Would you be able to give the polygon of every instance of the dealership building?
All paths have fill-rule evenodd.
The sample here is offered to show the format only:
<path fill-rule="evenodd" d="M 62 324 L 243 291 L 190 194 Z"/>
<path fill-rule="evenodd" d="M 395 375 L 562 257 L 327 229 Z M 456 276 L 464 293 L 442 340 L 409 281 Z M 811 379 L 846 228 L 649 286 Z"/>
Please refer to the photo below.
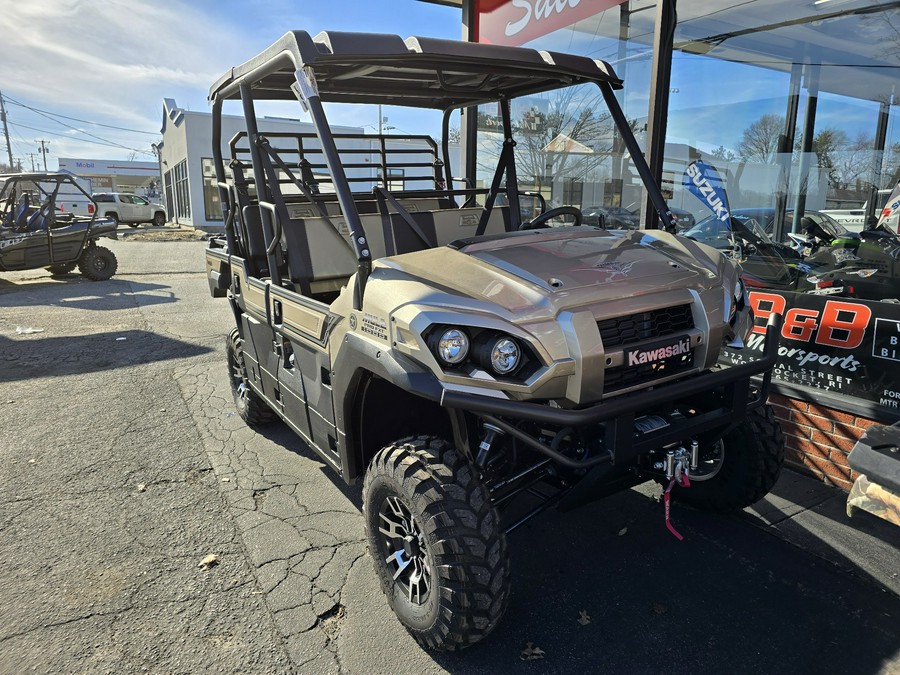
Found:
<path fill-rule="evenodd" d="M 170 221 L 208 231 L 221 231 L 224 224 L 223 212 L 214 172 L 211 148 L 212 126 L 212 113 L 190 111 L 179 108 L 174 100 L 167 98 L 163 103 L 162 141 L 158 144 L 159 166 L 165 199 Z M 277 143 L 277 138 L 304 137 L 307 149 L 319 147 L 313 125 L 300 120 L 276 117 L 259 117 L 259 129 Z M 367 134 L 363 127 L 332 125 L 332 132 L 346 136 L 339 140 L 340 147 L 360 152 L 360 162 L 378 164 L 380 143 L 375 135 Z M 229 143 L 245 134 L 244 117 L 235 115 L 222 115 L 223 154 L 229 156 Z M 408 148 L 412 152 L 424 147 L 421 141 L 387 136 L 386 145 L 399 158 L 403 157 L 402 151 Z M 451 157 L 459 157 L 458 144 L 451 147 Z M 360 169 L 355 172 L 360 175 L 368 175 L 368 169 Z M 391 183 L 396 185 L 402 176 L 392 178 Z M 349 170 L 347 175 L 353 177 L 355 171 Z"/>

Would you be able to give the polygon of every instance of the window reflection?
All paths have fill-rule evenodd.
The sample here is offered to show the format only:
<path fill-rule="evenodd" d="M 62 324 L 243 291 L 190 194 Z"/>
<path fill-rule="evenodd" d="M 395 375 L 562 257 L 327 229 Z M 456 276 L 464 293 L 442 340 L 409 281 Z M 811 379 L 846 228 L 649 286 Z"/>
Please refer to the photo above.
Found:
<path fill-rule="evenodd" d="M 758 0 L 751 2 L 678 2 L 679 22 L 676 30 L 663 187 L 668 190 L 672 205 L 688 211 L 699 220 L 693 234 L 710 238 L 704 205 L 682 186 L 681 174 L 689 163 L 699 158 L 716 166 L 724 181 L 735 220 L 734 235 L 760 234 L 748 224 L 753 221 L 768 239 L 764 247 L 755 242 L 737 254 L 747 259 L 744 269 L 768 267 L 753 280 L 772 288 L 841 295 L 877 300 L 894 298 L 900 293 L 896 255 L 900 245 L 889 224 L 876 229 L 887 196 L 900 177 L 900 134 L 894 102 L 900 55 L 900 16 L 895 3 L 879 6 L 864 2 L 832 0 L 800 4 Z M 776 272 L 775 253 L 795 272 Z M 818 284 L 825 276 L 829 282 L 846 276 L 846 283 Z"/>

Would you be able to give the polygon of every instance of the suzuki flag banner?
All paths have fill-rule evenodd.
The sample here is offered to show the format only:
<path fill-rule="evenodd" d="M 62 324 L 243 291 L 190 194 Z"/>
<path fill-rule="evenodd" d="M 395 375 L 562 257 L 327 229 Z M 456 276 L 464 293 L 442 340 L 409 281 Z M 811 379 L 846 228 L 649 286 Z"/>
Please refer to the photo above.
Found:
<path fill-rule="evenodd" d="M 878 225 L 881 225 L 890 221 L 897 221 L 897 214 L 900 209 L 900 181 L 890 194 L 882 211 L 878 220 Z"/>
<path fill-rule="evenodd" d="M 683 179 L 683 185 L 709 208 L 717 218 L 723 222 L 731 229 L 731 217 L 726 193 L 723 181 L 714 167 L 700 160 L 696 160 L 687 166 Z"/>

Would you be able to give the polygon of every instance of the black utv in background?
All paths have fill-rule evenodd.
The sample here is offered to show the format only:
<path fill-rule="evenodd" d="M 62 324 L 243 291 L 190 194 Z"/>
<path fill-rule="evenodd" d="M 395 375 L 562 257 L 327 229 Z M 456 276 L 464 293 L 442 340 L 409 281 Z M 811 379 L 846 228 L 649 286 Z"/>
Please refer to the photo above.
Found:
<path fill-rule="evenodd" d="M 73 179 L 72 175 L 57 173 L 25 173 L 21 174 L 0 175 L 0 272 L 32 269 L 44 267 L 55 275 L 67 274 L 77 268 L 87 278 L 98 281 L 111 278 L 116 271 L 117 261 L 114 253 L 96 242 L 101 237 L 117 238 L 115 222 L 97 217 L 96 205 L 91 198 Z M 76 194 L 86 200 L 88 215 L 78 215 L 66 211 L 57 198 L 63 194 Z"/>

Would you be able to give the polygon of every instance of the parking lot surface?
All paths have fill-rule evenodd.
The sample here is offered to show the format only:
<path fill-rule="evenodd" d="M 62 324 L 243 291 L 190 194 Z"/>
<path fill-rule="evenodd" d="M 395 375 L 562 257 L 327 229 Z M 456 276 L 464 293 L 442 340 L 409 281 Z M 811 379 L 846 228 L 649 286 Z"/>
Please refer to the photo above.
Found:
<path fill-rule="evenodd" d="M 844 493 L 786 471 L 770 498 L 738 516 L 716 516 L 676 506 L 672 516 L 685 541 L 667 534 L 656 489 L 645 485 L 570 513 L 548 512 L 510 536 L 514 599 L 502 623 L 486 641 L 456 655 L 424 652 L 406 633 L 388 610 L 365 550 L 358 487 L 346 487 L 282 424 L 260 434 L 248 429 L 234 412 L 225 369 L 224 340 L 232 321 L 226 301 L 210 299 L 203 271 L 203 242 L 157 240 L 111 242 L 120 262 L 117 275 L 107 282 L 90 282 L 76 275 L 54 278 L 42 270 L 0 275 L 0 653 L 0 673 L 36 672 L 453 673 L 541 672 L 790 673 L 900 673 L 900 529 L 864 513 L 848 520 L 843 510 Z M 542 651 L 540 660 L 522 660 L 528 643 Z"/>

